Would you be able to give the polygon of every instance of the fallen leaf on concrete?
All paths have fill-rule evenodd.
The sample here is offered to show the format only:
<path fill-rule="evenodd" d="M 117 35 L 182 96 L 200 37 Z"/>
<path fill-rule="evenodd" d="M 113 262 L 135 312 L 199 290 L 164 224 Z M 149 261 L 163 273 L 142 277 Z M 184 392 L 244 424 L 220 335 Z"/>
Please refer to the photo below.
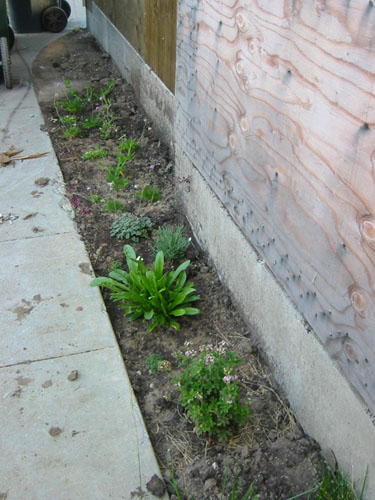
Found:
<path fill-rule="evenodd" d="M 24 150 L 12 150 L 4 153 L 0 153 L 0 163 L 1 167 L 6 165 L 12 161 L 19 160 L 23 160 L 37 158 L 41 157 L 47 154 L 48 154 L 48 152 L 36 153 L 28 155 L 20 156 L 14 156 L 17 154 L 23 151 Z"/>
<path fill-rule="evenodd" d="M 4 222 L 9 221 L 9 223 L 13 223 L 11 222 L 19 218 L 19 216 L 11 214 L 10 213 L 5 215 L 0 213 L 0 224 L 2 224 Z"/>
<path fill-rule="evenodd" d="M 49 430 L 49 434 L 53 437 L 55 437 L 61 434 L 64 431 L 61 428 L 57 427 L 51 427 Z"/>
<path fill-rule="evenodd" d="M 36 211 L 35 213 L 31 213 L 27 215 L 23 218 L 23 220 L 27 220 L 37 215 L 38 214 Z"/>
<path fill-rule="evenodd" d="M 39 186 L 43 187 L 47 186 L 50 180 L 50 179 L 45 177 L 41 177 L 34 181 L 34 184 Z"/>
<path fill-rule="evenodd" d="M 73 370 L 68 376 L 68 380 L 71 381 L 73 381 L 77 380 L 78 376 L 78 370 Z"/>
<path fill-rule="evenodd" d="M 14 156 L 24 151 L 22 150 L 24 149 L 11 149 L 13 150 L 9 150 L 4 153 L 6 155 L 9 157 Z"/>

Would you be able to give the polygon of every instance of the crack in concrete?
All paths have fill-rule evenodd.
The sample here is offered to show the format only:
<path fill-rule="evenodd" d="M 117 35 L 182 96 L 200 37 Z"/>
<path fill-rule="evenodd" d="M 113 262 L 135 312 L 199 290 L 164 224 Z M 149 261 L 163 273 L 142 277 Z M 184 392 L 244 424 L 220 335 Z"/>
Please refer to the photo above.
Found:
<path fill-rule="evenodd" d="M 1 240 L 0 244 L 18 241 L 29 240 L 34 240 L 38 238 L 44 238 L 57 236 L 62 235 L 68 235 L 72 234 L 76 235 L 76 232 L 72 231 L 67 231 L 65 232 L 60 232 L 37 236 L 28 236 L 17 238 Z"/>
<path fill-rule="evenodd" d="M 95 349 L 91 349 L 74 353 L 66 354 L 59 356 L 54 356 L 43 358 L 31 360 L 27 360 L 15 363 L 0 366 L 0 370 L 5 368 L 14 367 L 22 365 L 28 365 L 39 362 L 70 357 L 79 355 L 84 354 L 110 349 L 114 349 L 118 346 L 108 346 L 104 347 Z"/>

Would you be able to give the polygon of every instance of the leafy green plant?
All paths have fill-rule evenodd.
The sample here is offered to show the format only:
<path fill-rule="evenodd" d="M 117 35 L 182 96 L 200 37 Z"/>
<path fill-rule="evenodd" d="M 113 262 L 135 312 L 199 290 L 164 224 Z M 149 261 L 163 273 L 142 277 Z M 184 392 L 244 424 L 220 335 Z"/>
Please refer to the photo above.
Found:
<path fill-rule="evenodd" d="M 126 153 L 128 157 L 131 153 L 133 156 L 139 147 L 138 143 L 137 143 L 136 139 L 132 138 L 133 139 L 126 139 L 126 137 L 122 137 L 121 139 L 120 137 L 119 147 L 119 151 L 122 153 Z"/>
<path fill-rule="evenodd" d="M 112 213 L 120 211 L 124 211 L 126 209 L 125 205 L 124 205 L 120 202 L 118 200 L 108 199 L 106 203 L 103 205 L 102 210 L 106 212 L 110 212 Z"/>
<path fill-rule="evenodd" d="M 194 422 L 197 434 L 206 433 L 210 436 L 216 436 L 221 440 L 227 439 L 235 429 L 243 425 L 249 417 L 250 412 L 248 404 L 241 404 L 239 390 L 238 377 L 235 373 L 235 369 L 241 362 L 233 351 L 227 351 L 226 344 L 223 340 L 218 346 L 209 345 L 200 347 L 199 353 L 191 347 L 189 342 L 185 343 L 188 348 L 184 353 L 180 352 L 176 354 L 180 366 L 183 370 L 182 374 L 174 379 L 175 384 L 179 387 L 181 404 L 186 408 L 187 414 Z"/>
<path fill-rule="evenodd" d="M 91 194 L 90 197 L 90 201 L 91 201 L 96 204 L 101 202 L 103 199 L 101 195 L 99 194 Z"/>
<path fill-rule="evenodd" d="M 190 243 L 190 238 L 188 239 L 183 233 L 183 225 L 179 225 L 177 226 L 168 226 L 159 228 L 156 233 L 156 237 L 154 241 L 154 246 L 151 247 L 154 254 L 161 250 L 164 254 L 165 258 L 170 260 L 182 258 L 185 254 L 187 248 Z"/>
<path fill-rule="evenodd" d="M 102 159 L 106 158 L 108 154 L 108 151 L 100 146 L 99 144 L 96 149 L 91 149 L 83 154 L 82 157 L 83 160 L 93 160 L 101 158 Z"/>
<path fill-rule="evenodd" d="M 125 308 L 125 315 L 132 321 L 142 317 L 144 321 L 152 321 L 148 329 L 149 333 L 158 325 L 172 327 L 179 331 L 180 326 L 175 318 L 187 315 L 194 315 L 200 313 L 199 309 L 191 307 L 191 303 L 199 299 L 198 295 L 194 295 L 195 290 L 193 283 L 186 283 L 186 275 L 185 270 L 189 265 L 190 261 L 186 261 L 174 271 L 164 272 L 164 257 L 162 252 L 158 253 L 150 270 L 146 267 L 141 258 L 136 256 L 134 249 L 129 245 L 124 245 L 124 252 L 129 272 L 122 270 L 111 271 L 108 277 L 98 277 L 91 282 L 91 286 L 102 286 L 112 291 L 111 298 Z"/>
<path fill-rule="evenodd" d="M 113 222 L 111 232 L 111 236 L 115 236 L 119 239 L 124 239 L 131 240 L 137 242 L 140 237 L 147 237 L 149 232 L 152 228 L 151 220 L 147 217 L 142 216 L 138 216 L 130 213 L 124 213 L 120 218 Z"/>
<path fill-rule="evenodd" d="M 156 186 L 151 185 L 147 185 L 137 192 L 136 197 L 141 199 L 145 201 L 154 202 L 155 202 L 161 199 L 162 195 L 160 189 Z"/>
<path fill-rule="evenodd" d="M 77 114 L 81 113 L 85 110 L 86 104 L 85 99 L 79 96 L 78 90 L 73 90 L 72 86 L 70 81 L 63 77 L 62 78 L 65 88 L 65 98 L 61 101 L 55 101 L 55 107 L 60 107 L 70 114 Z M 57 85 L 60 86 L 60 84 Z"/>
<path fill-rule="evenodd" d="M 97 117 L 93 116 L 92 116 L 88 118 L 82 123 L 82 128 L 86 130 L 89 130 L 100 127 L 101 123 L 101 122 Z"/>
<path fill-rule="evenodd" d="M 70 115 L 66 115 L 64 116 L 60 116 L 59 120 L 64 127 L 71 127 L 75 125 L 77 120 L 78 119 L 74 116 Z"/>
<path fill-rule="evenodd" d="M 71 97 L 61 103 L 61 107 L 68 113 L 73 114 L 79 114 L 85 111 L 85 104 L 81 98 L 77 95 L 78 96 Z"/>
<path fill-rule="evenodd" d="M 79 126 L 75 125 L 66 129 L 65 134 L 64 132 L 63 137 L 67 139 L 71 139 L 77 137 L 79 137 L 83 135 L 83 133 Z"/>
<path fill-rule="evenodd" d="M 109 165 L 107 168 L 107 178 L 108 182 L 111 182 L 113 186 L 113 189 L 117 192 L 121 189 L 125 188 L 129 183 L 129 179 L 125 176 L 124 172 L 125 168 L 125 165 L 121 164 L 114 167 Z"/>
<path fill-rule="evenodd" d="M 168 361 L 161 355 L 154 353 L 153 353 L 146 359 L 146 363 L 150 370 L 154 373 L 160 371 L 164 371 L 164 372 L 172 370 L 171 369 L 171 363 Z"/>
<path fill-rule="evenodd" d="M 116 122 L 118 118 L 114 116 L 111 110 L 112 104 L 112 99 L 108 98 L 106 93 L 103 93 L 99 98 L 100 104 L 96 109 L 101 124 L 99 128 L 100 135 L 101 139 L 106 140 L 110 138 L 112 134 L 117 131 Z"/>

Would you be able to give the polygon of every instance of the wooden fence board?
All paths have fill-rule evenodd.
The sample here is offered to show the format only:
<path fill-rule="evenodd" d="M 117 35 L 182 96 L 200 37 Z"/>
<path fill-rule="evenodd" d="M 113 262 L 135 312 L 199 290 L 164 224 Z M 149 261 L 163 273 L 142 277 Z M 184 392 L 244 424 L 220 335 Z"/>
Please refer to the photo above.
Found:
<path fill-rule="evenodd" d="M 146 52 L 145 43 L 144 21 L 145 5 L 146 0 L 95 0 L 95 2 L 100 9 L 104 12 L 111 21 L 127 39 L 129 42 L 142 57 L 145 57 Z"/>
<path fill-rule="evenodd" d="M 94 0 L 98 6 L 126 38 L 172 92 L 174 92 L 175 72 L 176 34 L 177 0 Z"/>
<path fill-rule="evenodd" d="M 179 0 L 177 40 L 176 105 L 176 140 L 207 180 L 245 235 L 258 251 L 339 366 L 353 388 L 375 413 L 375 123 L 375 7 L 359 0 L 319 0 L 308 2 L 297 0 Z"/>

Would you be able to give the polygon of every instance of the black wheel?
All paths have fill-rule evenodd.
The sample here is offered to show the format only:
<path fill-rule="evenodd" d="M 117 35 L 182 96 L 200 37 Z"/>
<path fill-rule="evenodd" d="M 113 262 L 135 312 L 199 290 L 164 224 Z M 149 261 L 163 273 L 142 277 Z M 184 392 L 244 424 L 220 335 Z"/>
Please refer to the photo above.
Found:
<path fill-rule="evenodd" d="M 52 6 L 45 9 L 42 13 L 42 27 L 46 30 L 55 33 L 61 32 L 65 28 L 67 24 L 67 16 L 64 10 L 56 6 Z"/>
<path fill-rule="evenodd" d="M 13 30 L 9 25 L 8 28 L 8 41 L 9 49 L 10 51 L 13 47 L 15 43 L 15 35 Z"/>
<path fill-rule="evenodd" d="M 1 65 L 4 79 L 5 86 L 9 89 L 12 88 L 11 68 L 11 64 L 9 52 L 8 41 L 6 37 L 1 37 L 0 40 Z"/>
<path fill-rule="evenodd" d="M 70 5 L 66 0 L 62 0 L 61 6 L 65 13 L 68 19 L 70 17 L 71 13 L 71 9 Z"/>

